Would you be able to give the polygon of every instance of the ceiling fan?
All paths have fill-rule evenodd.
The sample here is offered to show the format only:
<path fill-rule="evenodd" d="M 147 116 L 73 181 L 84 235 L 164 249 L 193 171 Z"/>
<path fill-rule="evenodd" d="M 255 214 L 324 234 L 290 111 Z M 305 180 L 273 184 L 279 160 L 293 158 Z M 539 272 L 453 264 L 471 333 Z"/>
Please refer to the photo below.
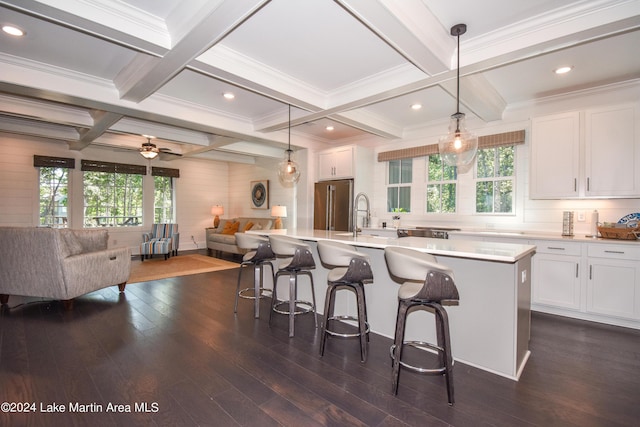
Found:
<path fill-rule="evenodd" d="M 165 155 L 170 156 L 177 156 L 179 157 L 183 155 L 178 153 L 173 153 L 171 149 L 167 148 L 159 148 L 151 142 L 152 136 L 143 135 L 147 138 L 147 142 L 143 143 L 139 151 L 142 156 L 147 159 L 151 160 L 158 156 L 158 155 L 162 155 L 161 158 Z"/>

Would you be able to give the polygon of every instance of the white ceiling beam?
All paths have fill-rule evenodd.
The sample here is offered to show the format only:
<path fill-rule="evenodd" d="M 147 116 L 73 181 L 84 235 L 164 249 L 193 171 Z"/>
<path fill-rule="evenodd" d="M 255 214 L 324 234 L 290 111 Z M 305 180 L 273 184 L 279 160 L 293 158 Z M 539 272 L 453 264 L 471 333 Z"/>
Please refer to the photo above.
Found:
<path fill-rule="evenodd" d="M 132 61 L 129 67 L 125 67 L 121 74 L 127 78 L 116 78 L 115 82 L 122 99 L 135 102 L 140 102 L 151 95 L 182 70 L 191 61 L 217 43 L 270 0 L 226 0 L 222 2 L 207 5 L 194 16 L 191 28 L 163 57 L 153 61 L 143 61 L 142 67 L 139 59 Z M 133 72 L 127 68 L 134 68 Z M 134 73 L 137 79 L 133 78 Z"/>
<path fill-rule="evenodd" d="M 383 1 L 357 0 L 335 0 L 340 5 L 406 59 L 428 75 L 432 75 L 447 71 L 450 67 L 451 54 L 455 48 L 455 44 L 452 40 L 448 30 L 444 29 L 438 20 L 421 0 Z"/>
<path fill-rule="evenodd" d="M 482 73 L 472 74 L 460 78 L 460 103 L 464 105 L 474 114 L 484 121 L 489 122 L 502 119 L 502 116 L 507 106 L 506 102 L 498 92 L 487 80 Z M 449 80 L 439 85 L 455 99 L 457 94 L 457 89 L 456 80 Z"/>
<path fill-rule="evenodd" d="M 112 126 L 122 118 L 122 114 L 98 110 L 91 111 L 91 115 L 94 121 L 92 126 L 89 128 L 84 128 L 78 131 L 80 136 L 79 141 L 74 141 L 69 144 L 69 148 L 72 150 L 76 150 L 80 151 L 88 146 L 97 138 L 107 131 Z"/>

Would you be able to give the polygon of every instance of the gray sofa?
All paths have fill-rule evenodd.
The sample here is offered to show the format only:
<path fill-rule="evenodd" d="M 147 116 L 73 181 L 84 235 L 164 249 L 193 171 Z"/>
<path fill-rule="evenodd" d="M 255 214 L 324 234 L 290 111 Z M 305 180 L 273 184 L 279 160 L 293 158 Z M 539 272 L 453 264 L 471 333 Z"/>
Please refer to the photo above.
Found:
<path fill-rule="evenodd" d="M 74 298 L 99 289 L 113 285 L 119 285 L 121 293 L 129 277 L 131 266 L 131 252 L 129 248 L 107 248 L 108 238 L 108 230 L 79 230 L 25 227 L 0 227 L 0 302 L 6 304 L 10 295 L 16 295 L 57 299 L 62 300 L 65 304 L 65 308 L 70 309 Z"/>
<path fill-rule="evenodd" d="M 273 220 L 269 218 L 241 217 L 230 219 L 221 219 L 217 228 L 206 228 L 206 239 L 208 254 L 211 255 L 213 251 L 219 251 L 237 254 L 245 254 L 247 251 L 238 247 L 236 243 L 235 233 L 229 234 L 222 234 L 228 222 L 239 222 L 238 232 L 244 231 L 247 224 L 251 222 L 253 225 L 249 230 L 267 230 L 273 228 Z"/>

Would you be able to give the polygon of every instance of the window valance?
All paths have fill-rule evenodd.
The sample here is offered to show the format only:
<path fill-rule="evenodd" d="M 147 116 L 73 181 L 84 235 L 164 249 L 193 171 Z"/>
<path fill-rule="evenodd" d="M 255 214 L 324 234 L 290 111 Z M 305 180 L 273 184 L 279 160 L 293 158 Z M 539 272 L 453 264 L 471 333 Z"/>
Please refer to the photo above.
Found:
<path fill-rule="evenodd" d="M 81 160 L 81 170 L 84 171 L 103 172 L 108 173 L 114 173 L 135 174 L 146 175 L 147 171 L 146 166 L 105 162 L 89 160 Z"/>
<path fill-rule="evenodd" d="M 497 134 L 482 136 L 478 137 L 478 149 L 493 148 L 503 146 L 509 146 L 521 144 L 525 143 L 525 130 L 519 130 Z M 438 154 L 438 144 L 432 144 L 423 146 L 402 149 L 382 152 L 378 153 L 378 160 L 379 162 L 412 158 Z"/>
<path fill-rule="evenodd" d="M 75 158 L 67 158 L 46 156 L 34 155 L 34 167 L 51 167 L 64 168 L 75 169 Z"/>
<path fill-rule="evenodd" d="M 167 177 L 178 178 L 180 177 L 180 173 L 179 169 L 168 168 L 160 167 L 152 167 L 151 175 L 154 176 L 162 176 Z"/>

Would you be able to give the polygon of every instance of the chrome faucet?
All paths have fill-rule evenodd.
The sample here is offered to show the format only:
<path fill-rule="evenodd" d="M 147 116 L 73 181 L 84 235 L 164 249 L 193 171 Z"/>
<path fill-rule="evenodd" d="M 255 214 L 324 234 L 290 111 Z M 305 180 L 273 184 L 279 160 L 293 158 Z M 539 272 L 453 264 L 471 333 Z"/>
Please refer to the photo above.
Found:
<path fill-rule="evenodd" d="M 353 215 L 353 236 L 357 238 L 358 229 L 359 231 L 357 224 L 358 212 L 366 212 L 366 216 L 363 219 L 363 227 L 366 227 L 370 225 L 370 216 L 371 218 L 370 209 L 370 202 L 368 196 L 362 192 L 357 194 L 354 200 Z M 366 210 L 359 209 L 359 202 L 361 197 L 365 199 L 366 205 Z"/>

